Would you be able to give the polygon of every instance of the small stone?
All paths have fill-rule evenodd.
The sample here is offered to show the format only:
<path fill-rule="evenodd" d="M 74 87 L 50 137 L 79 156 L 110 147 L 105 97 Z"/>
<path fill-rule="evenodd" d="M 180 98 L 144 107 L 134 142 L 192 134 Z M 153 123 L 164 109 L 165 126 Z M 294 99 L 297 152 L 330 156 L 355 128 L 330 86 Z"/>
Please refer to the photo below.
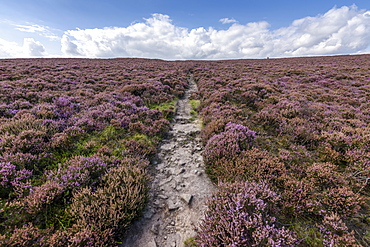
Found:
<path fill-rule="evenodd" d="M 144 216 L 145 219 L 151 219 L 153 217 L 154 213 L 152 210 L 149 210 L 145 212 L 143 216 Z"/>
<path fill-rule="evenodd" d="M 190 204 L 193 197 L 191 194 L 182 194 L 180 197 L 188 204 Z"/>
<path fill-rule="evenodd" d="M 147 246 L 150 247 L 157 247 L 157 245 L 154 239 L 153 239 L 149 241 Z"/>
<path fill-rule="evenodd" d="M 202 172 L 201 172 L 197 170 L 195 170 L 194 173 L 199 176 L 202 175 Z"/>
<path fill-rule="evenodd" d="M 154 202 L 153 200 L 153 205 L 157 206 L 160 205 L 160 202 L 156 200 Z"/>
<path fill-rule="evenodd" d="M 168 196 L 164 195 L 160 194 L 162 195 L 158 195 L 158 198 L 163 199 L 168 199 Z"/>
<path fill-rule="evenodd" d="M 153 234 L 158 235 L 159 231 L 159 224 L 156 224 L 151 226 L 150 230 Z"/>
<path fill-rule="evenodd" d="M 160 187 L 167 183 L 169 183 L 172 179 L 172 177 L 168 177 L 170 178 L 164 180 L 159 183 L 159 185 Z"/>
<path fill-rule="evenodd" d="M 175 224 L 175 222 L 173 221 L 170 223 L 173 227 Z"/>
<path fill-rule="evenodd" d="M 185 172 L 185 169 L 183 167 L 181 170 L 180 168 L 177 172 L 177 175 L 181 174 Z"/>
<path fill-rule="evenodd" d="M 177 203 L 173 201 L 170 200 L 167 202 L 168 210 L 171 211 L 175 210 L 179 208 L 179 204 L 178 206 Z"/>
<path fill-rule="evenodd" d="M 171 188 L 176 190 L 177 188 L 177 184 L 175 180 L 174 182 L 170 184 L 170 186 Z"/>
<path fill-rule="evenodd" d="M 179 164 L 182 166 L 185 166 L 186 164 L 186 162 L 183 162 Z"/>

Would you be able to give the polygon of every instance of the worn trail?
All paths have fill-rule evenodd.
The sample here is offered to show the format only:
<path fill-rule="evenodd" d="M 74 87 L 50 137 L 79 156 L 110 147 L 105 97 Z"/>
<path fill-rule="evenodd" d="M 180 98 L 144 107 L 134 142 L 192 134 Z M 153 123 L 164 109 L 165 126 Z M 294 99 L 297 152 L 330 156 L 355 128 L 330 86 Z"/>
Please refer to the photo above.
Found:
<path fill-rule="evenodd" d="M 206 208 L 205 204 L 207 200 L 215 190 L 215 186 L 211 182 L 204 172 L 204 166 L 203 159 L 201 155 L 202 148 L 199 135 L 201 126 L 198 120 L 192 120 L 189 98 L 192 92 L 197 91 L 196 83 L 190 78 L 190 88 L 186 93 L 183 99 L 180 99 L 177 104 L 177 110 L 174 122 L 168 139 L 164 141 L 159 150 L 158 159 L 153 176 L 154 176 L 149 193 L 149 202 L 144 212 L 143 217 L 131 226 L 123 243 L 122 247 L 180 247 L 184 246 L 184 241 L 189 238 L 195 236 L 194 226 L 199 223 Z"/>

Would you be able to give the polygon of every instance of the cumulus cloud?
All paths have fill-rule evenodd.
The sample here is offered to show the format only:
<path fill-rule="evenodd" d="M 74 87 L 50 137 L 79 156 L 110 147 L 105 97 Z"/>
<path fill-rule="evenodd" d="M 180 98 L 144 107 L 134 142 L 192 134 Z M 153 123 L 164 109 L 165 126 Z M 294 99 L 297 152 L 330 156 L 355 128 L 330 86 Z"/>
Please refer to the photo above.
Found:
<path fill-rule="evenodd" d="M 213 28 L 199 28 L 191 29 L 175 26 L 168 15 L 156 14 L 143 22 L 132 24 L 127 27 L 116 27 L 100 29 L 69 30 L 64 33 L 62 40 L 62 52 L 68 56 L 105 57 L 146 57 L 168 59 L 212 59 L 235 58 L 250 58 L 294 56 L 352 53 L 367 51 L 370 44 L 370 11 L 359 10 L 355 5 L 349 7 L 333 8 L 324 14 L 313 17 L 307 17 L 293 21 L 290 26 L 274 30 L 269 30 L 269 23 L 264 21 L 249 23 L 244 25 L 237 23 L 232 19 L 224 18 L 219 21 L 225 23 L 233 23 L 227 30 L 217 30 Z"/>
<path fill-rule="evenodd" d="M 359 11 L 356 6 L 346 7 L 334 8 L 323 15 L 312 17 L 308 17 L 294 21 L 289 27 L 280 29 L 273 33 L 276 42 L 273 47 L 275 53 L 286 55 L 315 55 L 341 53 L 351 53 L 365 50 L 369 47 L 370 41 L 370 21 L 369 12 Z"/>
<path fill-rule="evenodd" d="M 23 45 L 19 45 L 18 43 L 14 42 L 7 41 L 3 39 L 0 38 L 0 58 L 12 57 L 16 58 L 25 57 L 38 57 L 46 55 L 45 48 L 39 41 L 36 41 L 32 38 L 25 38 L 23 41 Z"/>
<path fill-rule="evenodd" d="M 191 30 L 173 25 L 169 16 L 160 14 L 156 14 L 142 23 L 136 23 L 124 28 L 120 27 L 99 29 L 70 30 L 65 33 L 62 39 L 62 50 L 64 54 L 73 56 L 78 55 L 90 57 L 113 57 L 117 56 L 146 57 L 170 59 L 210 59 L 238 57 L 246 55 L 254 55 L 253 51 L 257 50 L 258 47 L 263 47 L 262 41 L 268 33 L 268 22 L 250 23 L 243 25 L 235 23 L 227 30 L 216 30 L 212 28 L 206 29 L 202 27 Z"/>
<path fill-rule="evenodd" d="M 26 38 L 24 39 L 23 50 L 24 54 L 26 54 L 31 57 L 40 56 L 46 55 L 45 54 L 45 47 L 38 41 L 36 41 L 32 38 Z"/>
<path fill-rule="evenodd" d="M 20 46 L 15 42 L 10 42 L 6 40 L 0 38 L 0 58 L 11 57 L 18 57 L 18 55 L 22 53 L 22 47 Z"/>
<path fill-rule="evenodd" d="M 223 18 L 218 21 L 221 22 L 223 24 L 236 23 L 237 21 L 235 19 Z"/>

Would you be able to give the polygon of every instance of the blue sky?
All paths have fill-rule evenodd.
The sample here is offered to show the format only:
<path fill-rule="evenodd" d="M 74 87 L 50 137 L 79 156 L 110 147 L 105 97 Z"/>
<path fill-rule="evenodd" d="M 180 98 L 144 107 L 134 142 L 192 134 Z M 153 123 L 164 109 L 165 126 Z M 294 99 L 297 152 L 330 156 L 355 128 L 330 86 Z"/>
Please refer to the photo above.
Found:
<path fill-rule="evenodd" d="M 313 0 L 309 1 L 277 0 L 240 1 L 232 0 L 215 0 L 211 1 L 193 0 L 182 1 L 174 0 L 135 0 L 131 1 L 109 0 L 102 1 L 88 0 L 0 0 L 0 57 L 141 57 L 171 59 L 214 59 L 280 57 L 322 55 L 367 53 L 370 49 L 370 0 L 351 1 Z"/>

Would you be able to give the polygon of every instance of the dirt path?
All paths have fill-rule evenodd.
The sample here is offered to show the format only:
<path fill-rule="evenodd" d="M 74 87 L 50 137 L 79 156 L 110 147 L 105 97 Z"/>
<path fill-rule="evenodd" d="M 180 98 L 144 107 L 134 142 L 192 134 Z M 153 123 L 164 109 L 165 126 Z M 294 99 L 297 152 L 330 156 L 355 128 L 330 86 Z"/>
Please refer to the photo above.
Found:
<path fill-rule="evenodd" d="M 200 124 L 198 120 L 191 121 L 189 97 L 193 91 L 197 91 L 197 87 L 192 77 L 190 80 L 190 88 L 186 93 L 185 97 L 178 101 L 176 116 L 169 137 L 160 148 L 154 177 L 149 194 L 149 203 L 144 213 L 144 217 L 133 224 L 128 233 L 122 246 L 125 247 L 179 247 L 184 246 L 184 241 L 190 237 L 195 236 L 194 225 L 198 224 L 203 215 L 205 208 L 205 202 L 216 189 L 204 172 L 204 164 L 201 154 L 202 148 L 199 135 L 200 131 Z"/>

